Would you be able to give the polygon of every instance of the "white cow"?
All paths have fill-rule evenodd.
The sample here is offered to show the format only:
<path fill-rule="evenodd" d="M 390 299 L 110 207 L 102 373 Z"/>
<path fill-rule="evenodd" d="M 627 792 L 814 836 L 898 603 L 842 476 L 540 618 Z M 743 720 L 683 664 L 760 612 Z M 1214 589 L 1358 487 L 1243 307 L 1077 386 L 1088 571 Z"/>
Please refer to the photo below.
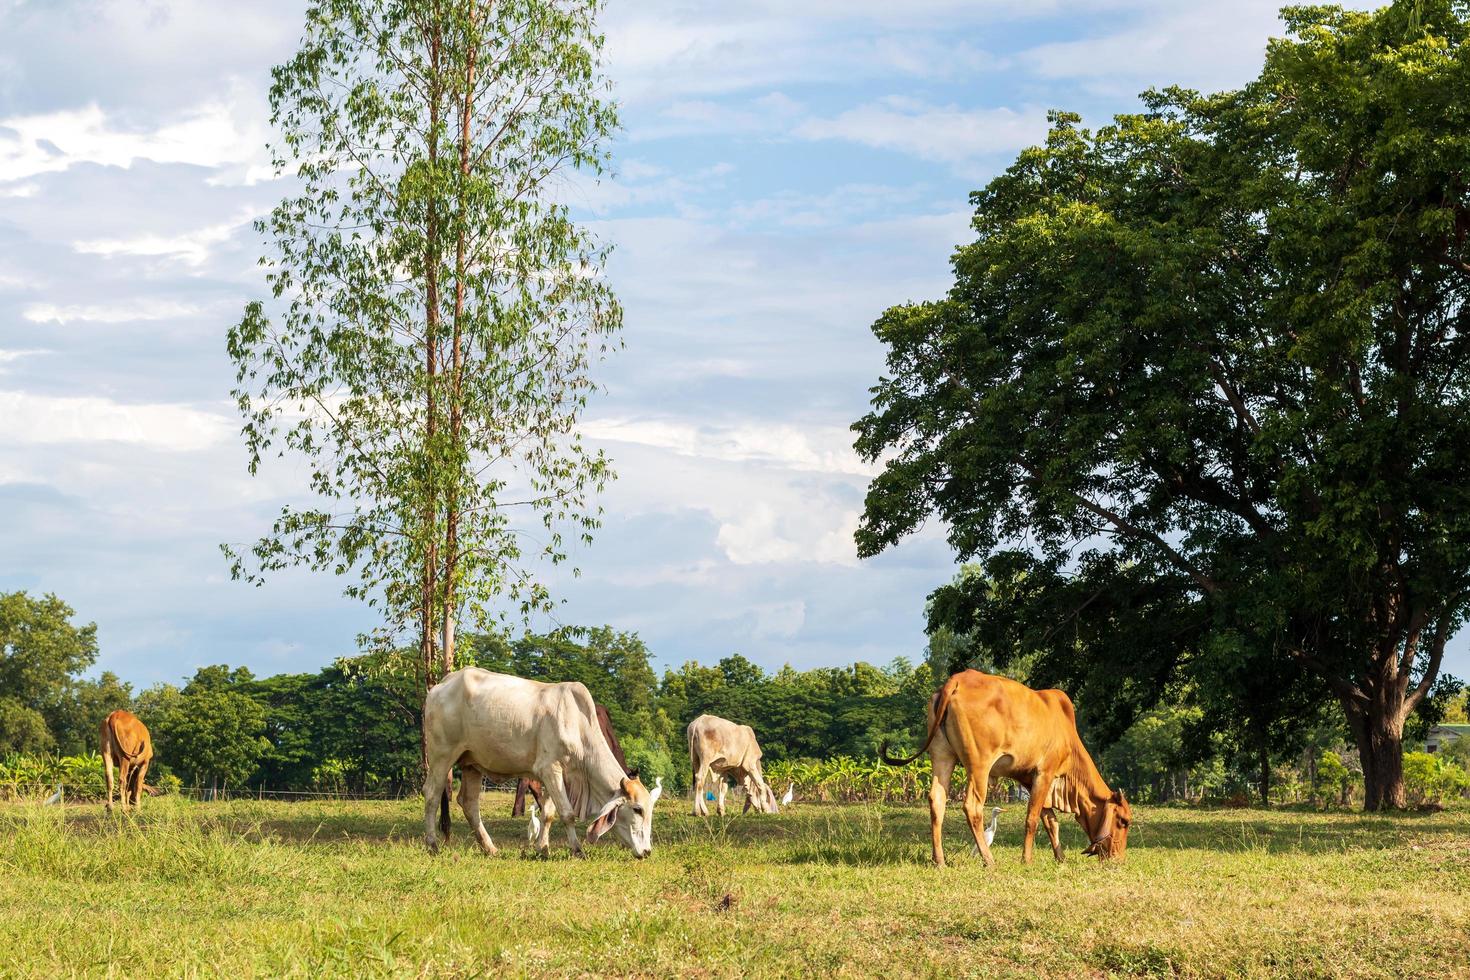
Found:
<path fill-rule="evenodd" d="M 775 813 L 778 809 L 775 795 L 764 779 L 760 761 L 762 753 L 752 728 L 747 725 L 737 725 L 725 719 L 706 714 L 695 718 L 686 728 L 693 775 L 693 811 L 695 815 L 707 815 L 708 809 L 704 802 L 706 778 L 714 776 L 720 784 L 717 806 L 718 813 L 723 816 L 725 812 L 725 775 L 739 780 L 746 792 L 746 807 L 754 806 L 762 812 Z"/>
<path fill-rule="evenodd" d="M 549 803 L 536 845 L 543 854 L 548 850 L 551 823 L 562 820 L 573 855 L 582 855 L 575 822 L 595 813 L 586 837 L 592 843 L 609 830 L 640 859 L 651 854 L 652 805 L 648 791 L 637 777 L 626 777 L 600 730 L 591 694 L 581 683 L 547 684 L 470 667 L 452 673 L 428 692 L 423 715 L 429 765 L 425 786 L 425 842 L 431 853 L 438 850 L 434 810 L 441 804 L 440 829 L 448 833 L 447 785 L 452 767 L 458 763 L 465 772 L 457 799 L 484 852 L 493 855 L 497 851 L 479 816 L 479 799 L 485 774 L 498 779 L 525 777 L 541 781 Z"/>

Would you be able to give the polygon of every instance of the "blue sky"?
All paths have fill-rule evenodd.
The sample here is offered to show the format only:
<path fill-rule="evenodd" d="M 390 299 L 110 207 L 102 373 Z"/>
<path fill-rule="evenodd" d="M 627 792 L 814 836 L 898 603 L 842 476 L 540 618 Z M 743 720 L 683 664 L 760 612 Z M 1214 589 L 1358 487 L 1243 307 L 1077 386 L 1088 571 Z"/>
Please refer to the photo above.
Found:
<path fill-rule="evenodd" d="M 741 652 L 769 668 L 921 656 L 923 597 L 953 574 L 953 557 L 934 528 L 873 561 L 857 562 L 851 540 L 869 471 L 852 455 L 848 425 L 862 413 L 883 357 L 868 328 L 884 307 L 943 293 L 950 251 L 967 238 L 967 195 L 1044 133 L 1047 108 L 1072 108 L 1094 121 L 1136 107 L 1136 92 L 1155 83 L 1219 89 L 1250 78 L 1277 23 L 1274 4 L 1140 0 L 699 2 L 612 0 L 603 21 L 623 120 L 614 181 L 576 187 L 575 207 L 617 249 L 608 270 L 626 308 L 625 349 L 601 369 L 607 391 L 587 415 L 586 432 L 615 458 L 621 478 L 603 498 L 608 520 L 595 545 L 575 556 L 583 576 L 557 575 L 561 623 L 606 623 L 640 632 L 662 665 Z M 141 684 L 177 679 L 203 663 L 246 664 L 258 673 L 312 669 L 345 652 L 374 620 L 329 577 L 285 574 L 259 590 L 229 580 L 218 543 L 251 540 L 301 487 L 289 466 L 248 477 L 231 407 L 223 334 L 246 300 L 263 292 L 251 222 L 283 194 L 265 166 L 267 72 L 294 49 L 305 4 L 270 0 L 241 4 L 124 0 L 0 2 L 0 588 L 57 592 L 100 628 L 103 667 Z M 1451 668 L 1470 674 L 1461 638 Z"/>

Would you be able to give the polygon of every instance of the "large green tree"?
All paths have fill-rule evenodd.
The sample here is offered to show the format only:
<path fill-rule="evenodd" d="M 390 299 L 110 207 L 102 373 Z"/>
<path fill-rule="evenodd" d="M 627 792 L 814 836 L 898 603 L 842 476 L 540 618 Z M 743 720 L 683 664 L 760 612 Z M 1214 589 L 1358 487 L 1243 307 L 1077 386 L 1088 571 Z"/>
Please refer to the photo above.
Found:
<path fill-rule="evenodd" d="M 1363 14 L 1334 7 L 1287 7 L 1288 38 L 1271 42 L 1261 76 L 1239 90 L 1210 96 L 1174 89 L 1145 95 L 1146 110 L 1090 132 L 1073 115 L 1055 114 L 1049 138 L 974 196 L 976 240 L 954 256 L 955 284 L 946 300 L 890 309 L 876 324 L 892 372 L 873 391 L 873 412 L 858 423 L 860 452 L 885 467 L 872 483 L 857 543 L 865 556 L 887 548 L 937 513 L 965 559 L 1022 545 L 1056 568 L 1084 553 L 1108 556 L 1146 588 L 1179 592 L 1212 635 L 1311 675 L 1341 702 L 1363 759 L 1367 809 L 1403 806 L 1402 733 L 1407 716 L 1435 685 L 1444 650 L 1470 605 L 1470 347 L 1470 49 L 1465 2 L 1418 0 Z"/>
<path fill-rule="evenodd" d="M 383 606 L 389 628 L 416 631 L 423 675 L 431 681 L 455 666 L 456 623 L 468 613 L 479 627 L 551 602 L 533 562 L 564 559 L 568 529 L 584 539 L 599 523 L 590 496 L 611 476 L 606 459 L 583 445 L 574 426 L 594 384 L 589 372 L 620 326 L 621 311 L 601 271 L 607 250 L 574 222 L 559 198 L 571 171 L 601 172 L 616 119 L 599 72 L 601 40 L 595 29 L 596 0 L 321 0 L 308 9 L 305 33 L 296 56 L 274 71 L 272 118 L 283 134 L 276 165 L 294 168 L 298 189 L 259 224 L 271 247 L 263 260 L 275 299 L 251 304 L 227 338 L 252 473 L 274 451 L 303 461 L 314 503 L 284 509 L 269 533 L 250 548 L 227 547 L 236 576 L 252 577 L 293 564 L 354 576 L 347 592 Z"/>
<path fill-rule="evenodd" d="M 243 786 L 255 772 L 260 759 L 272 748 L 266 737 L 266 708 L 253 694 L 253 677 L 247 669 L 219 665 L 197 669 L 195 676 L 181 691 L 166 685 L 151 689 L 139 698 L 139 713 L 154 735 L 156 755 L 192 785 L 214 789 Z"/>
<path fill-rule="evenodd" d="M 23 591 L 0 594 L 0 751 L 40 752 L 60 749 L 77 750 L 80 737 L 69 723 L 75 719 L 73 689 L 80 683 L 73 677 L 94 664 L 98 653 L 95 624 L 77 625 L 72 622 L 74 610 L 51 593 L 38 598 Z M 89 716 L 79 724 L 99 725 L 106 712 L 92 720 Z M 95 741 L 96 731 L 93 727 L 90 741 Z"/>

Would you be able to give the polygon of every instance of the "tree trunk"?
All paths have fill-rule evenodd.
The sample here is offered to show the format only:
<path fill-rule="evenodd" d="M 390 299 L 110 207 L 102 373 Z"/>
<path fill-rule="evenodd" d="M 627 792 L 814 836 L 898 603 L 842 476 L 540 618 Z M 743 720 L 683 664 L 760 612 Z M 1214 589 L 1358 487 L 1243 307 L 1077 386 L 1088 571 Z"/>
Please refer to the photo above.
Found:
<path fill-rule="evenodd" d="M 462 97 L 459 108 L 460 120 L 458 153 L 459 175 L 457 201 L 461 219 L 455 225 L 454 305 L 451 348 L 449 363 L 448 420 L 451 453 L 457 452 L 463 443 L 463 385 L 466 366 L 463 342 L 463 321 L 466 306 L 467 242 L 463 215 L 467 208 L 465 196 L 471 168 L 470 152 L 478 45 L 473 45 L 468 49 Z M 442 643 L 442 677 L 455 670 L 455 610 L 457 606 L 457 582 L 459 551 L 460 489 L 456 473 L 456 481 L 450 484 L 444 504 L 445 518 Z M 476 6 L 472 3 L 468 12 L 471 36 L 475 36 Z"/>
<path fill-rule="evenodd" d="M 1318 801 L 1317 770 L 1316 765 L 1317 749 L 1315 745 L 1309 745 L 1307 749 L 1306 758 L 1307 781 L 1309 800 L 1314 807 Z"/>
<path fill-rule="evenodd" d="M 444 615 L 442 646 L 443 677 L 455 669 L 455 654 L 456 624 L 454 616 L 450 609 L 446 609 Z"/>
<path fill-rule="evenodd" d="M 1369 812 L 1405 808 L 1406 802 L 1403 774 L 1402 742 L 1403 724 L 1402 698 L 1395 698 L 1391 695 L 1370 700 L 1366 708 L 1349 707 L 1347 711 L 1348 720 L 1356 742 L 1364 775 L 1364 810 Z"/>
<path fill-rule="evenodd" d="M 1258 747 L 1259 775 L 1258 788 L 1262 807 L 1268 807 L 1270 803 L 1271 770 L 1269 748 L 1267 742 L 1263 740 Z"/>
<path fill-rule="evenodd" d="M 436 388 L 439 371 L 437 359 L 439 340 L 439 223 L 435 202 L 431 197 L 426 218 L 423 260 L 424 289 L 426 322 L 424 339 L 425 395 L 424 453 L 434 454 L 437 419 Z M 426 545 L 420 572 L 420 659 L 425 693 L 436 682 L 434 605 L 438 559 L 435 520 L 439 511 L 435 499 L 434 468 L 430 462 L 427 469 L 420 505 L 421 532 Z M 430 55 L 427 96 L 429 116 L 427 155 L 431 172 L 437 168 L 442 88 L 440 69 L 443 24 L 439 17 L 430 17 L 428 25 L 428 44 Z M 421 726 L 421 776 L 427 778 L 427 738 Z"/>

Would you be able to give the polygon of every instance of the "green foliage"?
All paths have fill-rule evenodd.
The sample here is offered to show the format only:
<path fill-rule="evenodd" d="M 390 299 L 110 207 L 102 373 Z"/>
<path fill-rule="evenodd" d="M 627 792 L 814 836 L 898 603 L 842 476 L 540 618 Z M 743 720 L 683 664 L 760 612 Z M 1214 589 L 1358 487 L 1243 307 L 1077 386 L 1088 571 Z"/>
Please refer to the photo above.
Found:
<path fill-rule="evenodd" d="M 1464 724 L 1466 689 L 1464 683 L 1458 678 L 1445 673 L 1438 678 L 1427 696 L 1423 699 L 1405 724 L 1404 739 L 1411 743 L 1423 743 L 1430 728 L 1442 724 L 1455 724 L 1451 717 L 1459 717 Z"/>
<path fill-rule="evenodd" d="M 903 767 L 889 766 L 875 759 L 855 759 L 846 755 L 818 760 L 804 759 L 774 761 L 765 767 L 767 780 L 780 798 L 788 785 L 794 787 L 794 802 L 878 802 L 919 804 L 927 801 L 933 766 L 927 757 Z M 961 798 L 966 782 L 965 770 L 961 765 L 951 783 L 951 796 Z"/>
<path fill-rule="evenodd" d="M 96 753 L 67 756 L 30 755 L 16 753 L 0 758 L 0 794 L 10 797 L 49 798 L 58 785 L 64 787 L 65 798 L 74 800 L 102 799 L 105 794 L 105 786 L 102 757 Z"/>
<path fill-rule="evenodd" d="M 40 712 L 21 703 L 16 698 L 0 697 L 0 752 L 12 753 L 49 751 L 54 748 L 55 742 Z"/>
<path fill-rule="evenodd" d="M 1443 744 L 1441 751 L 1442 757 L 1470 772 L 1470 737 L 1462 737 Z"/>
<path fill-rule="evenodd" d="M 221 673 L 225 668 L 203 668 L 183 690 L 160 697 L 157 708 L 139 717 L 149 726 L 154 738 L 155 755 L 163 759 L 189 783 L 196 786 L 243 786 L 255 771 L 260 759 L 271 747 L 265 736 L 265 708 L 248 692 L 249 673 L 237 670 L 233 676 Z"/>
<path fill-rule="evenodd" d="M 1438 722 L 1444 724 L 1470 724 L 1470 714 L 1466 714 L 1470 706 L 1470 691 L 1462 688 L 1458 694 L 1447 701 L 1443 707 L 1443 713 Z"/>
<path fill-rule="evenodd" d="M 1470 793 L 1470 774 L 1454 762 L 1435 754 L 1412 752 L 1404 755 L 1404 776 L 1410 804 L 1441 803 L 1446 799 Z"/>
<path fill-rule="evenodd" d="M 58 751 L 64 754 L 74 754 L 98 748 L 100 724 L 112 711 L 130 708 L 133 699 L 131 685 L 121 681 L 112 671 L 103 671 L 97 679 L 69 678 L 63 695 L 50 713 L 49 727 L 56 741 Z"/>
<path fill-rule="evenodd" d="M 1345 798 L 1353 782 L 1353 775 L 1336 752 L 1325 751 L 1317 761 L 1315 777 L 1312 788 L 1314 795 L 1329 803 Z"/>
<path fill-rule="evenodd" d="M 901 658 L 883 669 L 862 662 L 844 668 L 819 668 L 799 673 L 789 667 L 769 676 L 741 657 L 730 657 L 714 668 L 688 662 L 676 672 L 666 672 L 660 686 L 660 704 L 669 718 L 683 719 L 676 736 L 682 755 L 683 725 L 704 712 L 754 727 L 767 759 L 818 758 L 847 755 L 862 758 L 875 757 L 879 743 L 888 737 L 901 746 L 916 737 L 922 739 L 926 704 L 939 684 L 927 662 L 916 667 Z"/>
<path fill-rule="evenodd" d="M 23 591 L 0 594 L 0 752 L 80 751 L 86 745 L 95 745 L 97 728 L 109 709 L 96 713 L 109 703 L 108 695 L 95 696 L 101 687 L 116 686 L 116 678 L 108 674 L 99 682 L 80 681 L 73 677 L 94 664 L 97 656 L 96 624 L 77 626 L 71 622 L 74 610 L 53 594 L 35 598 Z"/>
<path fill-rule="evenodd" d="M 1240 733 L 1268 745 L 1270 724 L 1330 690 L 1344 706 L 1364 756 L 1368 807 L 1395 806 L 1403 797 L 1391 762 L 1405 717 L 1434 685 L 1446 642 L 1470 612 L 1470 485 L 1463 479 L 1470 442 L 1470 383 L 1462 369 L 1470 343 L 1470 100 L 1470 11 L 1461 3 L 1426 0 L 1365 13 L 1324 6 L 1286 8 L 1287 38 L 1271 42 L 1260 76 L 1239 90 L 1210 96 L 1173 88 L 1144 95 L 1145 109 L 1091 132 L 1072 113 L 1055 113 L 1050 135 L 974 196 L 976 240 L 955 253 L 953 287 L 945 299 L 889 309 L 873 328 L 888 350 L 888 373 L 873 389 L 873 411 L 856 424 L 858 451 L 884 468 L 871 484 L 857 538 L 860 554 L 873 555 L 937 517 L 962 560 L 980 559 L 988 590 L 1011 590 L 1019 609 L 982 594 L 931 624 L 1024 639 L 1013 651 L 1041 650 L 1040 676 L 1082 679 L 1094 721 L 1116 734 L 1172 680 L 1195 679 L 1208 711 L 1222 683 L 1242 710 L 1254 701 L 1236 682 L 1261 678 L 1284 697 Z"/>
<path fill-rule="evenodd" d="M 646 786 L 653 787 L 657 778 L 662 778 L 665 793 L 682 793 L 687 791 L 690 778 L 688 762 L 681 759 L 677 763 L 666 744 L 660 740 L 635 735 L 619 739 L 629 768 L 637 770 Z"/>

